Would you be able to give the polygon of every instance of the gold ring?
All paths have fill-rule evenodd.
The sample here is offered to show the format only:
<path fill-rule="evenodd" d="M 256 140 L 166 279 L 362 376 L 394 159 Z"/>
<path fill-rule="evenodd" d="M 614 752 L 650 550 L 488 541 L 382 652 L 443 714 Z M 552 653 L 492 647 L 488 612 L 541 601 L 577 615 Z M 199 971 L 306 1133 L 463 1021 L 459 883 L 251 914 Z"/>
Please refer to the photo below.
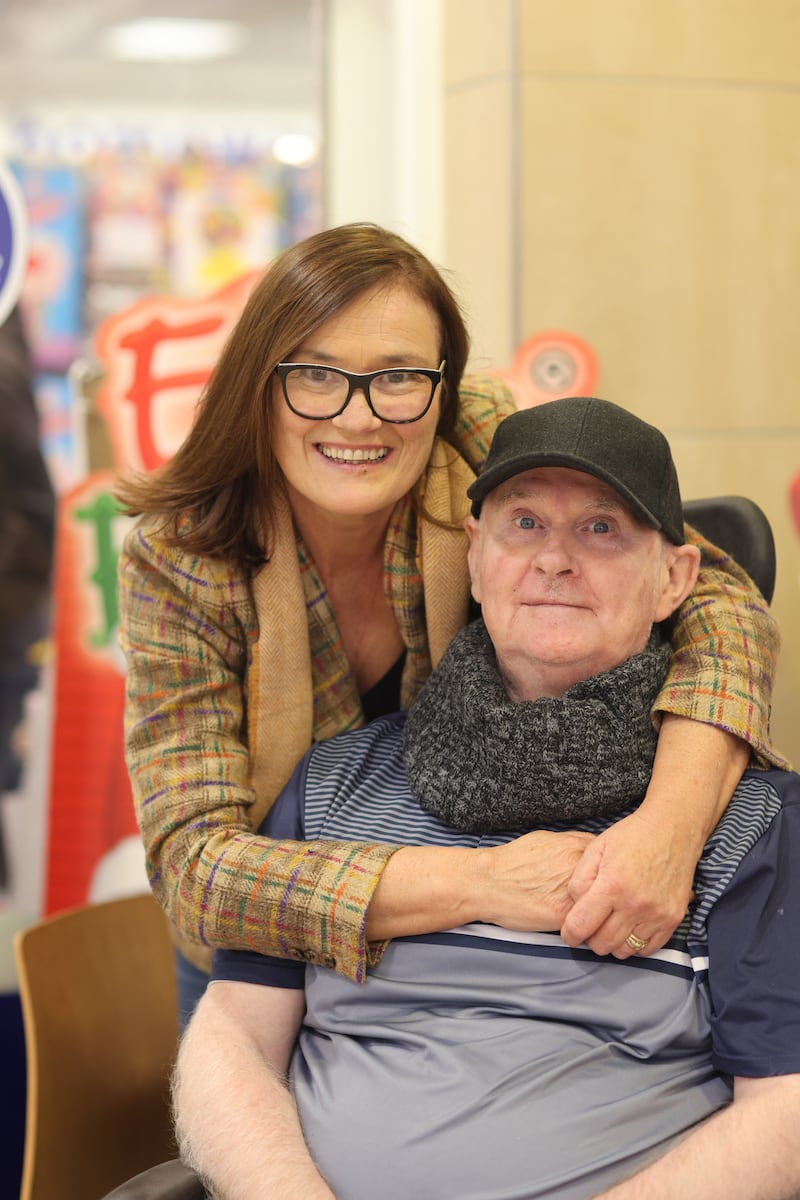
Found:
<path fill-rule="evenodd" d="M 640 951 L 645 948 L 647 941 L 636 937 L 634 933 L 630 933 L 625 940 L 627 945 L 635 951 Z"/>

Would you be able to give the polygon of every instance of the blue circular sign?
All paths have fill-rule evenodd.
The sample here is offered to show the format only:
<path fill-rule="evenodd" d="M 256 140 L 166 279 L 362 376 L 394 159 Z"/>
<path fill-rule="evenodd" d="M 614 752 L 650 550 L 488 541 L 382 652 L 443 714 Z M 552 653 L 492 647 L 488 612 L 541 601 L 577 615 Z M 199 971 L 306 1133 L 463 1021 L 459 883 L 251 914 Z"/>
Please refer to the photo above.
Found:
<path fill-rule="evenodd" d="M 19 298 L 25 273 L 27 258 L 27 226 L 24 199 L 16 177 L 0 162 L 0 324 L 2 324 Z"/>

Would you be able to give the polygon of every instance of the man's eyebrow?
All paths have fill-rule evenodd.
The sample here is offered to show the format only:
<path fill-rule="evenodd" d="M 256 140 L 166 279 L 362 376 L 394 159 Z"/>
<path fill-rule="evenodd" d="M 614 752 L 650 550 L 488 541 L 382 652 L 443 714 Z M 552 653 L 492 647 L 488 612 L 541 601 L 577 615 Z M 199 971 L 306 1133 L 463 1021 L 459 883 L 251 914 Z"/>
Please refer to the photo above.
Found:
<path fill-rule="evenodd" d="M 601 509 L 613 512 L 628 512 L 629 509 L 625 502 L 614 496 L 599 496 L 587 502 L 586 509 Z"/>
<path fill-rule="evenodd" d="M 510 483 L 505 492 L 501 497 L 501 502 L 523 500 L 537 500 L 541 498 L 541 493 L 532 487 L 526 487 Z"/>

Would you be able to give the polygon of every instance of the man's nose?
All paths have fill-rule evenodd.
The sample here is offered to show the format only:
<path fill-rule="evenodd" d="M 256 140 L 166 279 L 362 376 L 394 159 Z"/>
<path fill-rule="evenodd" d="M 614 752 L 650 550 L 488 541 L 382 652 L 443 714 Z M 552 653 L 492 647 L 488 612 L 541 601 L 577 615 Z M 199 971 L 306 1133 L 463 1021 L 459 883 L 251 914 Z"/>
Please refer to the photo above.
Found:
<path fill-rule="evenodd" d="M 382 423 L 369 406 L 363 389 L 355 389 L 345 409 L 332 420 L 339 428 L 351 431 L 372 430 Z"/>
<path fill-rule="evenodd" d="M 573 558 L 570 547 L 568 535 L 551 529 L 546 532 L 537 544 L 532 561 L 532 565 L 538 571 L 550 577 L 571 573 L 574 569 Z"/>

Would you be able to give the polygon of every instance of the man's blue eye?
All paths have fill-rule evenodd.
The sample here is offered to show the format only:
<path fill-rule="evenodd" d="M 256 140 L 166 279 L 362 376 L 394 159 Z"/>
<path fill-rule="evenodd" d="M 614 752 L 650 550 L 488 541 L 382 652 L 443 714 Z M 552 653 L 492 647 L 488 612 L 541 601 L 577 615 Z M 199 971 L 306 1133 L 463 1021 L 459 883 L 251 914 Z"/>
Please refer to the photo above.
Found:
<path fill-rule="evenodd" d="M 611 527 L 608 522 L 601 520 L 597 520 L 593 522 L 591 527 L 593 532 L 602 533 L 606 533 L 610 531 Z"/>
<path fill-rule="evenodd" d="M 523 516 L 518 519 L 519 526 L 524 529 L 533 529 L 536 525 L 535 518 L 528 516 Z"/>

